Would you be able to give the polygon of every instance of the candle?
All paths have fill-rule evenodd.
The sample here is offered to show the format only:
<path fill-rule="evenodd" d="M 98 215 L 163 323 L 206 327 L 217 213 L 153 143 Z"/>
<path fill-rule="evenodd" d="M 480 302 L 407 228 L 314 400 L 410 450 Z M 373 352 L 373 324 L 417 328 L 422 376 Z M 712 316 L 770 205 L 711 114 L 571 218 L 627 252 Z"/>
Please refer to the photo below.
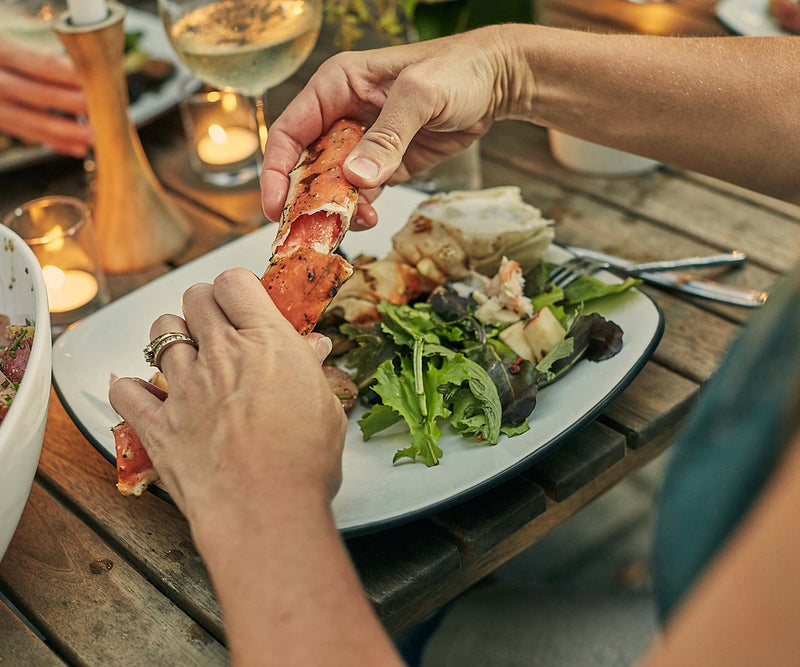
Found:
<path fill-rule="evenodd" d="M 49 300 L 49 309 L 51 313 L 64 313 L 75 310 L 91 302 L 98 293 L 98 282 L 94 276 L 86 271 L 74 269 L 63 270 L 53 265 L 45 265 L 42 269 L 43 276 Z"/>
<path fill-rule="evenodd" d="M 243 127 L 235 126 L 224 128 L 217 124 L 213 124 L 208 127 L 207 133 L 198 140 L 196 149 L 198 157 L 205 163 L 211 165 L 226 165 L 240 162 L 252 156 L 258 148 L 258 138 L 254 132 Z"/>
<path fill-rule="evenodd" d="M 107 18 L 108 12 L 106 4 L 106 0 L 67 0 L 67 4 L 70 16 L 71 23 L 74 25 L 85 25 L 102 22 Z"/>

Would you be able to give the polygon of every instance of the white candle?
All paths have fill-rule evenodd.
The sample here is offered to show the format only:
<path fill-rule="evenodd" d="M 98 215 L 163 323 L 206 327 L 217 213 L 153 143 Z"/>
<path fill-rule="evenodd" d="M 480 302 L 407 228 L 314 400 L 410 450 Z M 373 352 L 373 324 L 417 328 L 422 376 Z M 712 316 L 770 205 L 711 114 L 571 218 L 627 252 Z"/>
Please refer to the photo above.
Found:
<path fill-rule="evenodd" d="M 98 293 L 98 283 L 94 276 L 86 271 L 73 269 L 64 270 L 52 265 L 46 265 L 41 269 L 47 291 L 49 303 L 49 309 L 51 313 L 63 313 L 75 310 L 91 302 Z"/>
<path fill-rule="evenodd" d="M 258 139 L 256 134 L 252 131 L 242 127 L 235 126 L 224 128 L 217 124 L 211 124 L 208 129 L 207 133 L 198 140 L 196 149 L 199 158 L 208 165 L 224 165 L 236 163 L 251 157 L 258 148 Z"/>
<path fill-rule="evenodd" d="M 106 0 L 67 0 L 67 4 L 71 21 L 73 25 L 85 25 L 102 22 L 107 18 L 108 12 L 106 4 Z"/>

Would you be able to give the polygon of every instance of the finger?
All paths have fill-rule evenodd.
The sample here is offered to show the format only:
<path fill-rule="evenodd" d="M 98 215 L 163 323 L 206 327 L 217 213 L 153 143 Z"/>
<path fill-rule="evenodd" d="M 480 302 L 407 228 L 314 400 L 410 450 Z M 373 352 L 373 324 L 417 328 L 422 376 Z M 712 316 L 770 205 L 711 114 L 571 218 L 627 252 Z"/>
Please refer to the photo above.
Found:
<path fill-rule="evenodd" d="M 91 130 L 86 126 L 69 119 L 56 116 L 52 114 L 22 107 L 6 102 L 0 102 L 0 131 L 28 142 L 51 146 L 57 150 L 80 157 L 84 155 L 92 142 Z"/>
<path fill-rule="evenodd" d="M 185 291 L 182 300 L 182 309 L 187 325 L 198 345 L 214 345 L 217 338 L 231 328 L 231 324 L 216 301 L 213 292 L 213 286 L 209 283 L 198 283 Z"/>
<path fill-rule="evenodd" d="M 323 363 L 333 349 L 333 344 L 330 338 L 322 334 L 315 332 L 311 332 L 304 338 L 314 351 L 320 363 Z"/>
<path fill-rule="evenodd" d="M 197 359 L 197 351 L 193 345 L 182 341 L 171 344 L 162 350 L 158 359 L 158 368 L 162 371 L 169 382 L 171 374 L 185 368 Z M 191 336 L 186 323 L 183 318 L 173 314 L 163 314 L 156 319 L 150 329 L 151 341 L 166 333 L 180 333 Z"/>
<path fill-rule="evenodd" d="M 376 121 L 367 131 L 362 139 L 349 155 L 343 166 L 345 175 L 356 187 L 373 188 L 383 185 L 398 168 L 409 145 L 418 131 L 431 119 L 435 112 L 432 100 L 426 98 L 424 87 L 413 73 L 406 70 L 400 74 L 389 92 L 384 105 Z"/>
<path fill-rule="evenodd" d="M 0 36 L 0 62 L 6 69 L 12 69 L 28 78 L 51 82 L 63 86 L 79 89 L 80 85 L 74 66 L 70 58 L 63 54 L 45 51 L 36 51 L 22 47 L 18 44 Z"/>
<path fill-rule="evenodd" d="M 213 285 L 215 299 L 219 306 L 233 326 L 240 330 L 269 326 L 286 327 L 290 330 L 294 330 L 274 304 L 259 280 L 252 272 L 242 268 L 226 270 L 216 278 Z"/>
<path fill-rule="evenodd" d="M 146 433 L 146 425 L 152 421 L 152 417 L 162 404 L 162 400 L 153 393 L 144 381 L 137 378 L 126 377 L 118 379 L 110 385 L 108 394 L 109 400 L 113 408 L 124 420 L 128 422 L 140 438 Z"/>
<path fill-rule="evenodd" d="M 28 107 L 41 110 L 54 109 L 74 115 L 85 115 L 87 110 L 85 97 L 80 89 L 67 87 L 33 78 L 21 73 L 0 69 L 0 89 L 4 98 L 11 100 Z"/>
<path fill-rule="evenodd" d="M 350 226 L 350 229 L 356 231 L 363 231 L 374 227 L 378 221 L 377 213 L 371 205 L 363 202 L 359 202 L 353 219 Z"/>

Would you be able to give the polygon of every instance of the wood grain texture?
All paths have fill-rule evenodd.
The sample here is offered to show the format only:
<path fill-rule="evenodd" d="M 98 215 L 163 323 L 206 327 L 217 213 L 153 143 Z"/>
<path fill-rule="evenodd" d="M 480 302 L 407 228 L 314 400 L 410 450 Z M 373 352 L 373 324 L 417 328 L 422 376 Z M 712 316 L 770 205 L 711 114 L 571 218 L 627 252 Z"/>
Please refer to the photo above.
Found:
<path fill-rule="evenodd" d="M 545 493 L 542 488 L 521 477 L 516 477 L 478 496 L 431 517 L 432 521 L 455 543 L 466 559 L 472 559 L 509 536 L 544 512 L 546 507 Z"/>
<path fill-rule="evenodd" d="M 601 416 L 599 421 L 619 431 L 625 435 L 628 447 L 635 449 L 646 444 L 664 430 L 669 429 L 682 422 L 694 401 L 699 388 L 697 384 L 655 363 L 648 363 L 623 394 L 610 405 Z"/>
<path fill-rule="evenodd" d="M 149 580 L 155 582 L 159 589 L 220 641 L 224 641 L 224 630 L 220 609 L 205 567 L 193 544 L 188 524 L 177 508 L 147 492 L 140 498 L 124 497 L 115 489 L 116 473 L 114 466 L 104 459 L 83 437 L 72 422 L 53 392 L 39 471 L 40 479 L 114 548 L 119 551 Z"/>
<path fill-rule="evenodd" d="M 525 472 L 523 476 L 542 487 L 548 495 L 558 502 L 563 501 L 613 465 L 624 458 L 626 449 L 625 438 L 621 433 L 598 423 L 592 423 L 560 446 L 551 454 Z"/>
<path fill-rule="evenodd" d="M 135 647 L 138 664 L 222 665 L 228 663 L 226 650 L 156 589 L 98 535 L 35 484 L 21 521 L 24 529 L 17 532 L 0 567 L 0 581 L 12 592 L 20 607 L 67 660 L 88 665 L 105 665 L 131 662 L 131 647 Z"/>
<path fill-rule="evenodd" d="M 0 663 L 12 667 L 16 665 L 28 667 L 47 667 L 63 665 L 63 661 L 54 654 L 7 606 L 0 602 Z"/>
<path fill-rule="evenodd" d="M 346 544 L 352 560 L 359 574 L 367 595 L 384 623 L 399 613 L 404 613 L 408 606 L 426 595 L 428 590 L 440 581 L 449 577 L 460 567 L 460 556 L 456 547 L 445 539 L 440 531 L 428 521 L 423 520 L 378 533 L 350 539 Z"/>

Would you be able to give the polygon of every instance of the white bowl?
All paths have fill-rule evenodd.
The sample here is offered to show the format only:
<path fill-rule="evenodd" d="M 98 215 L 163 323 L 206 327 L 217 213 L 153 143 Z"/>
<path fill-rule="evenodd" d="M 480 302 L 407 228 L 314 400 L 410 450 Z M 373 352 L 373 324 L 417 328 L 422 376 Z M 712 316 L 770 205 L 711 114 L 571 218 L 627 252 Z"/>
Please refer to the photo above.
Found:
<path fill-rule="evenodd" d="M 6 226 L 0 224 L 0 313 L 8 315 L 13 323 L 24 323 L 26 319 L 33 322 L 36 327 L 30 358 L 18 392 L 10 409 L 0 426 L 0 561 L 3 556 L 19 521 L 30 491 L 41 451 L 49 401 L 51 373 L 51 343 L 50 318 L 46 292 L 39 263 L 33 253 L 23 240 Z"/>

